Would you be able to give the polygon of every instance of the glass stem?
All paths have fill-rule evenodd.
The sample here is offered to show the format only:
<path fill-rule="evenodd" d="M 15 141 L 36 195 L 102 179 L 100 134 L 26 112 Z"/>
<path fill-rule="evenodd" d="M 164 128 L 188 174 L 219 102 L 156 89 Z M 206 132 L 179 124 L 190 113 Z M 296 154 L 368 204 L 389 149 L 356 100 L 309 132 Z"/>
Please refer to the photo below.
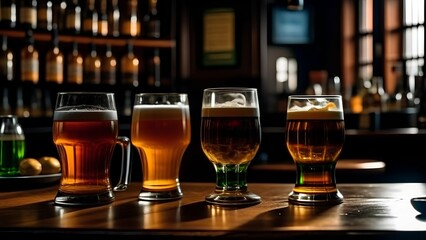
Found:
<path fill-rule="evenodd" d="M 220 164 L 216 163 L 215 165 L 216 175 L 216 190 L 221 191 L 240 191 L 242 192 L 247 191 L 247 184 L 246 180 L 248 164 Z"/>

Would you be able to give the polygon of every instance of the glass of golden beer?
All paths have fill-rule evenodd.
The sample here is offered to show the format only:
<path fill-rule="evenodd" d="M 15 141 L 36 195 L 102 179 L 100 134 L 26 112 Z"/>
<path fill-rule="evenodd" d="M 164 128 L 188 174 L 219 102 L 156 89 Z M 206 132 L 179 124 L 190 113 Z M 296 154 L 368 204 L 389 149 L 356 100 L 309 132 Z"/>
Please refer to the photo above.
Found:
<path fill-rule="evenodd" d="M 190 114 L 187 94 L 177 93 L 141 93 L 135 95 L 135 101 L 132 114 L 131 135 L 131 142 L 137 149 L 141 158 L 142 172 L 142 186 L 138 199 L 150 201 L 163 201 L 181 199 L 183 194 L 180 186 L 179 177 L 180 166 L 183 155 L 191 139 L 191 131 Z"/>
<path fill-rule="evenodd" d="M 113 93 L 75 92 L 61 92 L 57 97 L 53 120 L 53 140 L 58 151 L 61 162 L 62 174 L 59 189 L 55 198 L 54 202 L 59 205 L 74 205 L 78 206 L 107 204 L 113 201 L 115 197 L 113 190 L 118 191 L 122 191 L 126 189 L 130 178 L 130 139 L 126 137 L 118 137 L 118 118 Z M 116 187 L 112 188 L 110 181 L 110 165 L 114 149 L 117 144 L 121 146 L 123 152 L 122 157 L 122 162 L 121 177 Z"/>
<path fill-rule="evenodd" d="M 248 167 L 258 150 L 261 140 L 261 130 L 257 90 L 253 88 L 210 88 L 203 91 L 201 127 L 201 140 L 202 150 L 214 166 L 216 173 L 216 187 L 214 192 L 205 197 L 208 203 L 220 205 L 234 205 L 255 204 L 261 202 L 261 197 L 248 191 L 246 179 Z"/>
<path fill-rule="evenodd" d="M 298 96 L 289 96 L 288 103 L 286 129 L 286 146 L 296 165 L 296 182 L 292 192 L 289 195 L 289 202 L 294 204 L 309 205 L 315 205 L 338 204 L 344 200 L 336 185 L 335 174 L 335 169 L 338 157 L 343 147 L 345 139 L 345 133 L 344 116 L 342 102 L 342 97 L 339 95 L 326 95 L 322 96 L 300 95 Z"/>

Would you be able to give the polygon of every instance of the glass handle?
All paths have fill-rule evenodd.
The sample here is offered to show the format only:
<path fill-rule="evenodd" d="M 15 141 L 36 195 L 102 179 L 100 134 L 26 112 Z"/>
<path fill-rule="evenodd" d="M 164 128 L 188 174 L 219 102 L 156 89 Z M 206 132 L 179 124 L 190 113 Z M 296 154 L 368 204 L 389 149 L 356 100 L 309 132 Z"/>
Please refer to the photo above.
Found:
<path fill-rule="evenodd" d="M 130 184 L 131 170 L 131 157 L 130 159 L 131 152 L 131 148 L 130 139 L 127 137 L 123 136 L 119 136 L 117 140 L 117 143 L 121 146 L 122 150 L 122 160 L 121 173 L 120 178 L 118 184 L 114 187 L 114 191 L 124 191 L 127 189 L 129 182 Z"/>

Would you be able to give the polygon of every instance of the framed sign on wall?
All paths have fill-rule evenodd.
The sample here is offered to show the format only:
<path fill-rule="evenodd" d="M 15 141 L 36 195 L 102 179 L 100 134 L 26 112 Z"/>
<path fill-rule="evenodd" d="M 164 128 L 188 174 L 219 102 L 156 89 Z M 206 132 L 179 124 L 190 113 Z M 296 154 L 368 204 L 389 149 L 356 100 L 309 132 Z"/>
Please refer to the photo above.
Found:
<path fill-rule="evenodd" d="M 203 20 L 203 41 L 202 58 L 203 66 L 233 66 L 237 64 L 237 58 L 235 32 L 235 10 L 232 8 L 211 8 L 204 11 Z"/>

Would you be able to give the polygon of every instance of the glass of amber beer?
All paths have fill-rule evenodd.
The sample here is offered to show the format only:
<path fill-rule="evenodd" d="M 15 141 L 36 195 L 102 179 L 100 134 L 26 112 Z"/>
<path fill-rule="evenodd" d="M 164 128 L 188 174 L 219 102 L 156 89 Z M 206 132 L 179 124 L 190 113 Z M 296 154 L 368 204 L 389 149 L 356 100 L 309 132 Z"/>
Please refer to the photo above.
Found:
<path fill-rule="evenodd" d="M 296 165 L 296 181 L 295 186 L 289 196 L 289 203 L 305 205 L 315 205 L 338 204 L 343 201 L 343 197 L 337 188 L 335 177 L 335 169 L 338 157 L 343 147 L 345 138 L 345 133 L 344 116 L 342 103 L 342 99 L 340 95 L 326 95 L 322 96 L 301 95 L 297 96 L 289 96 L 288 103 L 286 129 L 286 146 Z"/>
<path fill-rule="evenodd" d="M 261 198 L 257 195 L 248 191 L 246 179 L 248 167 L 258 150 L 261 140 L 261 130 L 257 90 L 253 88 L 210 88 L 203 91 L 201 127 L 201 140 L 202 150 L 214 166 L 216 173 L 216 187 L 214 192 L 205 197 L 208 203 L 220 205 L 234 205 L 255 204 L 260 202 Z"/>
<path fill-rule="evenodd" d="M 62 175 L 58 192 L 55 198 L 54 202 L 59 205 L 74 205 L 78 206 L 107 204 L 113 201 L 115 197 L 113 191 L 122 191 L 126 189 L 129 182 L 130 174 L 130 139 L 126 137 L 118 137 L 118 120 L 113 93 L 75 92 L 61 92 L 57 97 L 53 120 L 53 140 L 57 148 L 61 162 L 62 168 Z M 123 147 L 121 177 L 117 186 L 113 190 L 110 181 L 110 165 L 116 143 Z"/>
<path fill-rule="evenodd" d="M 181 189 L 179 179 L 179 171 L 182 157 L 191 139 L 191 132 L 190 115 L 187 94 L 179 93 L 141 93 L 135 95 L 135 101 L 132 114 L 131 135 L 132 144 L 137 148 L 141 159 L 142 171 L 142 185 L 138 200 L 157 201 L 163 201 L 179 199 L 183 196 Z"/>

